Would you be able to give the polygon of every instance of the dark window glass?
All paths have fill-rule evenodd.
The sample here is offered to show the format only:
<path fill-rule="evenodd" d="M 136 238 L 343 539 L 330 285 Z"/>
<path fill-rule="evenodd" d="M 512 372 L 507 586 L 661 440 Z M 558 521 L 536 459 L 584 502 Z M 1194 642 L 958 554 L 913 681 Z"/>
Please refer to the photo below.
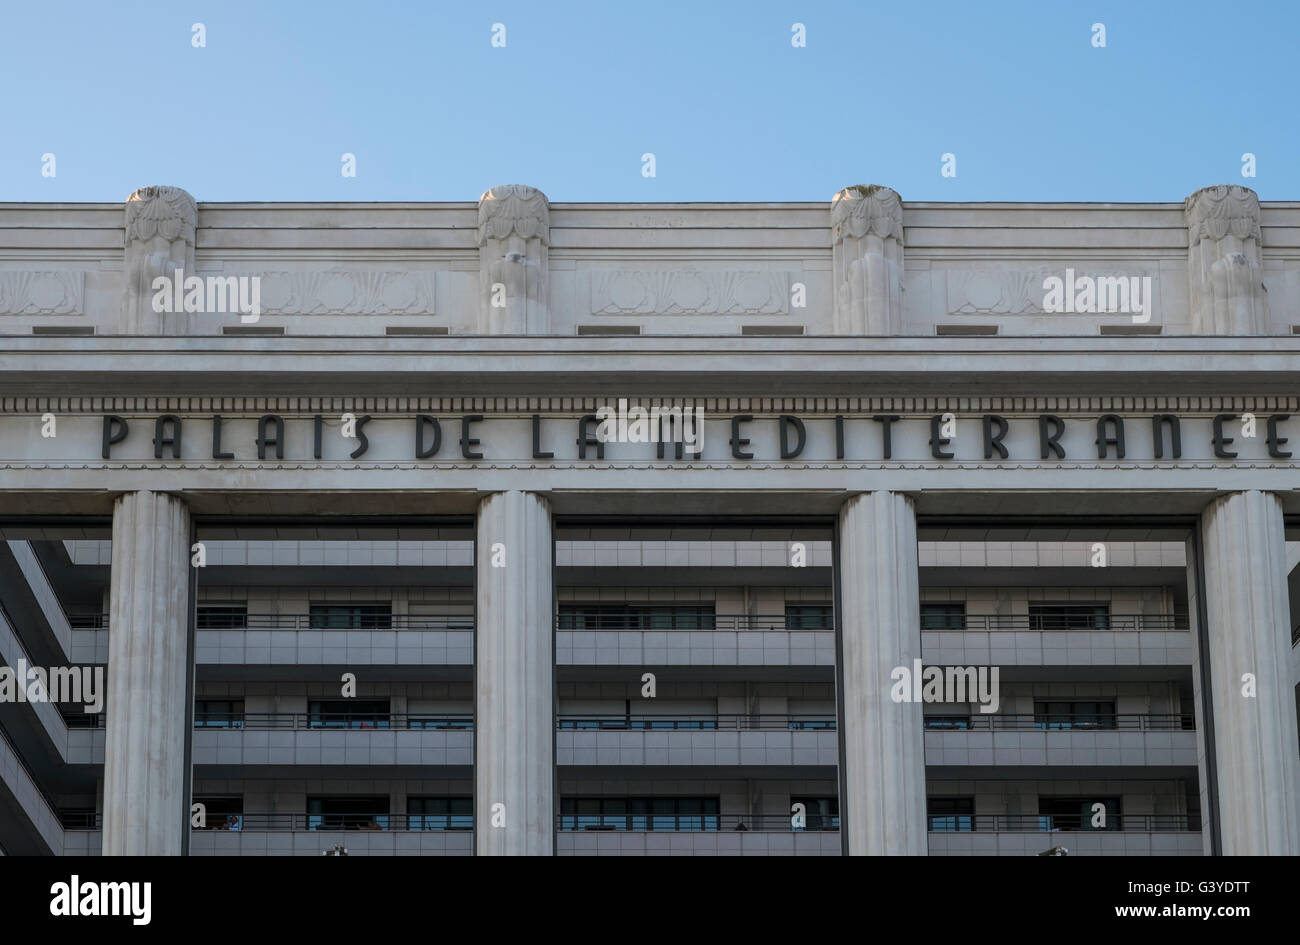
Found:
<path fill-rule="evenodd" d="M 316 728 L 381 729 L 390 728 L 389 700 L 367 700 L 345 699 L 347 700 L 309 701 L 309 727 Z"/>
<path fill-rule="evenodd" d="M 1121 815 L 1120 797 L 1050 797 L 1040 796 L 1038 802 L 1039 830 L 1119 830 L 1121 825 Z M 1101 825 L 1093 826 L 1094 819 L 1099 816 L 1093 809 L 1097 803 L 1104 804 L 1104 820 Z"/>
<path fill-rule="evenodd" d="M 194 728 L 242 729 L 245 723 L 244 716 L 244 699 L 204 699 L 195 701 Z"/>
<path fill-rule="evenodd" d="M 968 832 L 974 830 L 974 800 L 969 797 L 943 797 L 941 798 L 927 798 L 927 806 L 928 830 L 932 832 Z"/>
<path fill-rule="evenodd" d="M 622 798 L 618 797 L 570 798 L 561 799 L 561 830 L 683 831 L 715 831 L 719 829 L 719 803 L 717 798 L 697 797 L 651 798 Z"/>
<path fill-rule="evenodd" d="M 345 796 L 323 797 L 308 797 L 307 826 L 309 830 L 326 829 L 358 829 L 385 830 L 389 828 L 389 798 L 385 796 Z"/>
<path fill-rule="evenodd" d="M 1109 603 L 1100 604 L 1033 604 L 1029 605 L 1030 629 L 1036 631 L 1091 630 L 1106 630 L 1110 628 Z"/>
<path fill-rule="evenodd" d="M 819 630 L 833 630 L 833 604 L 787 604 L 785 608 L 785 625 L 787 630 L 796 631 Z"/>
<path fill-rule="evenodd" d="M 971 729 L 971 717 L 967 715 L 924 715 L 924 729 L 929 730 L 949 730 L 954 731 Z"/>
<path fill-rule="evenodd" d="M 243 629 L 247 627 L 247 604 L 198 604 L 196 615 L 196 629 Z"/>
<path fill-rule="evenodd" d="M 222 830 L 243 830 L 243 797 L 239 795 L 196 795 L 193 800 L 205 806 L 204 816 L 205 826 L 197 829 Z"/>
<path fill-rule="evenodd" d="M 1114 701 L 1034 701 L 1035 728 L 1042 730 L 1095 729 L 1114 729 L 1118 727 Z"/>
<path fill-rule="evenodd" d="M 375 603 L 373 604 L 312 604 L 310 608 L 310 628 L 315 629 L 391 629 L 391 603 Z"/>
<path fill-rule="evenodd" d="M 566 630 L 711 630 L 715 627 L 714 605 L 592 604 L 560 604 L 558 615 L 558 628 Z"/>
<path fill-rule="evenodd" d="M 965 626 L 965 602 L 924 602 L 920 604 L 921 624 L 921 629 L 930 631 L 943 630 L 962 630 Z"/>
<path fill-rule="evenodd" d="M 408 828 L 412 830 L 439 831 L 473 830 L 473 797 L 407 797 Z"/>
<path fill-rule="evenodd" d="M 820 797 L 792 796 L 791 803 L 804 805 L 805 815 L 805 826 L 801 829 L 808 831 L 816 831 L 839 830 L 838 797 Z M 802 828 L 795 826 L 792 816 L 792 829 L 797 831 Z"/>

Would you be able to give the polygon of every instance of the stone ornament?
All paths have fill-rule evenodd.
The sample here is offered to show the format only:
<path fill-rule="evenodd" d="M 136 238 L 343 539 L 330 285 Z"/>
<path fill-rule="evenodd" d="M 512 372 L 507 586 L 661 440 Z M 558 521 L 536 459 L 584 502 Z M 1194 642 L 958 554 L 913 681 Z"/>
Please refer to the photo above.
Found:
<path fill-rule="evenodd" d="M 1184 201 L 1184 214 L 1188 229 L 1188 261 L 1190 330 L 1193 334 L 1216 335 L 1257 335 L 1270 333 L 1272 328 L 1266 287 L 1263 283 L 1259 200 L 1255 191 L 1236 185 L 1219 185 L 1200 189 Z"/>
<path fill-rule="evenodd" d="M 904 238 L 901 197 L 891 188 L 878 185 L 858 185 L 843 189 L 834 196 L 831 209 L 832 243 L 837 245 L 847 237 L 861 238 L 869 234 L 884 238 L 892 238 L 903 244 Z"/>
<path fill-rule="evenodd" d="M 193 317 L 184 313 L 161 313 L 153 311 L 154 280 L 159 277 L 176 278 L 177 271 L 191 275 L 195 275 L 194 256 L 197 222 L 197 206 L 193 197 L 182 189 L 169 186 L 152 186 L 139 189 L 130 195 L 125 204 L 125 249 L 124 270 L 125 280 L 121 324 L 121 333 L 130 335 L 189 334 Z"/>
<path fill-rule="evenodd" d="M 1184 212 L 1189 231 L 1189 244 L 1194 244 L 1203 239 L 1221 240 L 1229 234 L 1239 240 L 1260 240 L 1260 208 L 1257 195 L 1253 190 L 1235 185 L 1217 185 L 1200 189 L 1184 200 Z"/>
<path fill-rule="evenodd" d="M 891 188 L 875 185 L 844 188 L 834 196 L 831 206 L 832 279 L 834 288 L 834 333 L 843 335 L 874 336 L 893 335 L 901 333 L 903 317 L 903 226 L 901 198 Z"/>
<path fill-rule="evenodd" d="M 143 187 L 131 194 L 126 201 L 126 243 L 153 240 L 156 236 L 168 243 L 181 240 L 193 248 L 197 223 L 197 205 L 192 196 L 182 189 L 168 186 Z"/>
<path fill-rule="evenodd" d="M 526 185 L 502 185 L 487 190 L 479 200 L 479 328 L 483 334 L 549 334 L 549 203 L 544 193 Z"/>
<path fill-rule="evenodd" d="M 549 247 L 549 203 L 544 193 L 527 185 L 504 185 L 491 188 L 480 197 L 478 244 L 483 247 L 489 239 L 506 240 L 513 235 L 526 240 L 537 239 Z"/>

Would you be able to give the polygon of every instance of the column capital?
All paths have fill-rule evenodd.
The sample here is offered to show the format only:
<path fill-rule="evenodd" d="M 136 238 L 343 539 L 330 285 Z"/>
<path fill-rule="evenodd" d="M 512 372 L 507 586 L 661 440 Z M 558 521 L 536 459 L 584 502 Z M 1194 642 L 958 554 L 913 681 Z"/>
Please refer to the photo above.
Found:
<path fill-rule="evenodd" d="M 510 184 L 491 187 L 480 196 L 478 206 L 479 225 L 478 234 L 478 246 L 485 246 L 490 239 L 503 240 L 516 236 L 526 240 L 539 239 L 544 245 L 549 246 L 549 201 L 543 192 L 530 186 Z"/>
<path fill-rule="evenodd" d="M 1225 184 L 1205 187 L 1188 196 L 1184 202 L 1184 215 L 1189 231 L 1189 245 L 1194 245 L 1204 239 L 1220 240 L 1229 234 L 1241 240 L 1253 239 L 1258 242 L 1261 236 L 1259 199 L 1255 191 L 1242 186 Z"/>
<path fill-rule="evenodd" d="M 855 185 L 839 190 L 832 199 L 831 208 L 832 245 L 839 245 L 846 237 L 861 238 L 869 234 L 884 238 L 896 239 L 900 245 L 904 243 L 904 234 L 901 197 L 895 190 L 882 185 Z"/>

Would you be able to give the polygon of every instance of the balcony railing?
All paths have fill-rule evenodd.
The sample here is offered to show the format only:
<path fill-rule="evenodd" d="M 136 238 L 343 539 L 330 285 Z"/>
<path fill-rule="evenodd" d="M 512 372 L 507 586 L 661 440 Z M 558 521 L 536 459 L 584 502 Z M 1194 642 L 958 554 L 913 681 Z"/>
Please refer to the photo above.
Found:
<path fill-rule="evenodd" d="M 722 831 L 789 832 L 839 832 L 839 818 L 835 815 L 807 814 L 804 819 L 804 826 L 794 828 L 792 817 L 784 814 L 766 815 L 724 814 L 692 814 L 680 815 L 639 813 L 635 814 L 561 814 L 557 819 L 557 829 L 567 832 L 695 832 Z"/>
<path fill-rule="evenodd" d="M 571 731 L 781 731 L 836 730 L 835 716 L 766 714 L 758 715 L 730 714 L 718 715 L 644 716 L 631 717 L 619 715 L 565 715 L 557 716 L 556 729 Z"/>
<path fill-rule="evenodd" d="M 1187 616 L 1175 614 L 1110 614 L 1009 615 L 990 615 L 968 614 L 922 616 L 921 629 L 926 632 L 982 631 L 987 632 L 1045 632 L 1082 631 L 1105 632 L 1166 631 L 1188 631 L 1190 626 Z"/>
<path fill-rule="evenodd" d="M 925 730 L 930 731 L 1195 731 L 1195 719 L 1193 714 L 1103 714 L 973 714 L 969 715 L 925 715 Z"/>
<path fill-rule="evenodd" d="M 200 713 L 195 715 L 194 728 L 205 730 L 228 730 L 232 729 L 263 730 L 449 730 L 473 731 L 474 723 L 473 714 L 421 713 L 254 713 Z"/>
<path fill-rule="evenodd" d="M 465 832 L 473 829 L 473 814 L 399 814 L 381 813 L 313 814 L 297 812 L 251 812 L 209 815 L 210 826 L 193 830 L 272 832 L 333 830 L 428 831 Z M 839 832 L 839 815 L 807 814 L 802 827 L 794 827 L 792 817 L 783 814 L 611 815 L 557 815 L 557 828 L 562 831 L 697 832 L 725 830 L 767 832 Z M 982 815 L 945 814 L 927 816 L 928 832 L 944 833 L 1137 832 L 1157 833 L 1201 831 L 1200 815 L 1159 814 L 1111 815 L 1105 828 L 1092 828 L 1090 815 Z M 91 809 L 66 809 L 58 812 L 65 830 L 102 830 L 102 814 Z"/>
<path fill-rule="evenodd" d="M 212 813 L 207 816 L 209 823 L 207 827 L 192 827 L 193 831 L 228 831 L 275 832 L 330 830 L 411 831 L 447 831 L 466 832 L 473 829 L 473 814 L 416 814 L 364 813 L 326 814 L 291 812 L 249 812 L 236 814 Z M 75 809 L 59 811 L 65 830 L 102 830 L 102 814 L 94 810 Z"/>
<path fill-rule="evenodd" d="M 1045 832 L 1068 831 L 1100 833 L 1115 832 L 1197 832 L 1202 829 L 1200 817 L 1196 815 L 1156 814 L 1128 815 L 1110 815 L 1104 828 L 1091 827 L 1091 815 L 990 815 L 936 814 L 927 817 L 929 832 L 943 833 L 958 832 Z"/>
<path fill-rule="evenodd" d="M 556 629 L 563 631 L 614 631 L 637 632 L 655 631 L 676 632 L 701 632 L 720 631 L 724 632 L 759 631 L 830 632 L 835 628 L 832 619 L 803 616 L 705 615 L 609 614 L 587 613 L 583 614 L 559 614 L 556 619 Z"/>
<path fill-rule="evenodd" d="M 268 614 L 226 615 L 222 614 L 219 621 L 197 626 L 198 630 L 301 630 L 338 631 L 474 631 L 474 614 L 447 615 L 363 615 L 356 626 L 327 625 L 329 619 L 303 614 Z M 70 625 L 77 630 L 109 630 L 109 614 L 82 614 L 69 617 Z"/>
<path fill-rule="evenodd" d="M 926 632 L 1054 632 L 1091 631 L 1095 632 L 1190 631 L 1188 616 L 1175 614 L 1043 615 L 959 615 L 922 616 L 921 629 Z M 750 632 L 754 631 L 831 632 L 835 626 L 830 619 L 785 616 L 721 615 L 667 619 L 616 614 L 563 614 L 556 617 L 555 629 L 566 631 L 595 631 Z M 474 614 L 366 616 L 358 626 L 328 626 L 322 618 L 304 614 L 247 614 L 222 617 L 221 623 L 198 627 L 203 630 L 277 630 L 380 631 L 389 630 L 474 631 Z M 73 614 L 67 619 L 74 630 L 109 630 L 109 614 Z M 1300 643 L 1300 624 L 1292 632 L 1292 644 Z"/>

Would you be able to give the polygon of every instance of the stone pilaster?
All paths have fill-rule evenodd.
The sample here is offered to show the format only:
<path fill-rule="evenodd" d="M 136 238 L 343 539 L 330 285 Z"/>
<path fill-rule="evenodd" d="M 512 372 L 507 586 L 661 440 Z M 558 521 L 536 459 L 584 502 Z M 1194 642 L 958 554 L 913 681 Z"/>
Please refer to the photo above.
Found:
<path fill-rule="evenodd" d="M 838 545 L 838 616 L 841 753 L 841 810 L 845 851 L 851 855 L 923 855 L 927 854 L 926 799 L 922 704 L 913 701 L 896 702 L 891 698 L 892 672 L 898 666 L 913 672 L 913 661 L 921 658 L 917 530 L 913 501 L 900 493 L 874 492 L 852 496 L 840 511 Z"/>
<path fill-rule="evenodd" d="M 125 207 L 125 285 L 120 329 L 121 333 L 134 335 L 189 334 L 189 320 L 195 316 L 182 313 L 158 313 L 153 310 L 153 280 L 161 275 L 173 280 L 195 275 L 194 258 L 197 221 L 197 207 L 194 198 L 183 189 L 167 186 L 152 186 L 139 189 L 128 197 Z"/>
<path fill-rule="evenodd" d="M 512 490 L 483 498 L 478 511 L 476 546 L 476 627 L 475 818 L 476 852 L 480 855 L 553 855 L 555 822 L 553 529 L 549 504 L 543 496 Z"/>
<path fill-rule="evenodd" d="M 522 184 L 493 187 L 480 197 L 478 241 L 480 256 L 480 330 L 486 334 L 546 334 L 550 333 L 549 296 L 549 206 L 545 193 Z"/>
<path fill-rule="evenodd" d="M 1259 335 L 1271 332 L 1267 293 L 1262 280 L 1260 209 L 1257 195 L 1250 189 L 1234 185 L 1219 185 L 1202 189 L 1187 197 L 1184 204 L 1184 213 L 1188 228 L 1188 261 L 1190 326 L 1193 334 L 1216 335 Z"/>
<path fill-rule="evenodd" d="M 902 292 L 904 267 L 903 252 L 904 236 L 901 197 L 889 187 L 873 185 L 844 188 L 836 194 L 831 203 L 831 230 L 833 254 L 834 330 L 837 335 L 892 335 L 901 332 L 903 320 Z"/>
<path fill-rule="evenodd" d="M 117 500 L 113 516 L 103 815 L 103 855 L 180 855 L 188 847 L 189 798 L 188 745 L 190 736 L 193 664 L 190 642 L 192 617 L 190 552 L 191 520 L 186 506 L 178 499 L 160 492 L 127 493 Z"/>
<path fill-rule="evenodd" d="M 1290 677 L 1290 615 L 1283 516 L 1280 499 L 1272 493 L 1249 491 L 1219 497 L 1201 516 L 1212 706 L 1222 855 L 1300 855 L 1300 759 L 1297 755 L 1297 727 L 1293 687 Z"/>

